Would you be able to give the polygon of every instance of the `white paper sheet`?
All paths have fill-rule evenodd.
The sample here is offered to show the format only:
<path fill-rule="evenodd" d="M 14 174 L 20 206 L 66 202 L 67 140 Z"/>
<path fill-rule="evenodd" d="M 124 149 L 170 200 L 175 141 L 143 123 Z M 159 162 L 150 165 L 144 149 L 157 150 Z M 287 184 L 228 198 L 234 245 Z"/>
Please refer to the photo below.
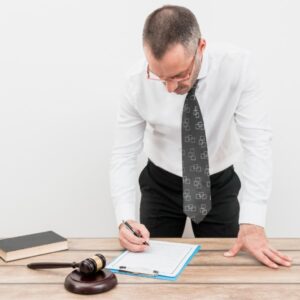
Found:
<path fill-rule="evenodd" d="M 168 276 L 175 276 L 182 268 L 198 246 L 198 245 L 160 241 L 150 240 L 150 246 L 146 251 L 142 252 L 134 252 L 126 251 L 122 254 L 116 259 L 107 266 L 107 268 L 116 269 L 120 269 L 120 266 L 125 266 L 127 271 L 139 271 L 142 273 L 147 273 L 151 274 L 154 271 L 158 271 L 159 275 Z"/>

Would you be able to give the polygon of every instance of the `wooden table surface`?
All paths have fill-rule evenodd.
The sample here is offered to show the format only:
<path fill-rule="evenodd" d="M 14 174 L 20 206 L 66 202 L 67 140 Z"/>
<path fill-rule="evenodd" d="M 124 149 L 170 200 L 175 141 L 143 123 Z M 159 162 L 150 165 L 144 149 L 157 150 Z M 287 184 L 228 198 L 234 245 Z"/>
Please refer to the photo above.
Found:
<path fill-rule="evenodd" d="M 279 238 L 269 239 L 272 246 L 293 257 L 293 265 L 289 267 L 281 267 L 275 271 L 263 265 L 245 252 L 240 252 L 235 258 L 225 258 L 222 253 L 232 246 L 235 239 L 227 238 L 189 238 L 176 239 L 166 238 L 158 240 L 200 244 L 202 248 L 181 274 L 175 282 L 131 276 L 117 274 L 118 284 L 115 288 L 105 293 L 89 296 L 73 294 L 64 289 L 64 279 L 71 272 L 73 268 L 40 270 L 27 269 L 26 265 L 31 262 L 47 261 L 78 262 L 99 252 L 106 256 L 108 262 L 121 253 L 122 249 L 117 238 L 69 238 L 69 250 L 15 261 L 7 263 L 0 259 L 0 299 L 51 299 L 55 300 L 72 299 L 82 299 L 86 296 L 90 299 L 171 299 L 237 299 L 241 300 L 252 299 L 300 299 L 300 239 L 286 238 Z"/>

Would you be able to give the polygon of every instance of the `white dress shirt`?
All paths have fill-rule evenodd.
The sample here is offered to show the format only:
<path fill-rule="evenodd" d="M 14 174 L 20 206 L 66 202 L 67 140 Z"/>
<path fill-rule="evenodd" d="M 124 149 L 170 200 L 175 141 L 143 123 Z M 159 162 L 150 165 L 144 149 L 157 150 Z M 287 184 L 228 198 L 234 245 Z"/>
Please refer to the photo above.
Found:
<path fill-rule="evenodd" d="M 221 171 L 238 161 L 243 153 L 242 193 L 239 194 L 240 208 L 239 223 L 247 223 L 265 226 L 267 201 L 271 193 L 272 181 L 272 151 L 271 147 L 272 135 L 271 122 L 264 102 L 260 94 L 259 86 L 251 53 L 247 50 L 229 44 L 219 43 L 209 44 L 208 42 L 204 54 L 200 71 L 198 76 L 199 80 L 196 95 L 203 117 L 207 141 L 210 175 Z M 182 95 L 167 92 L 165 86 L 160 82 L 147 79 L 146 74 L 147 61 L 143 59 L 134 66 L 128 74 L 118 113 L 115 140 L 112 152 L 110 176 L 111 192 L 118 226 L 123 219 L 136 219 L 136 174 L 137 156 L 144 149 L 146 156 L 152 160 L 154 164 L 176 175 L 182 176 L 181 126 L 182 112 L 186 94 Z"/>

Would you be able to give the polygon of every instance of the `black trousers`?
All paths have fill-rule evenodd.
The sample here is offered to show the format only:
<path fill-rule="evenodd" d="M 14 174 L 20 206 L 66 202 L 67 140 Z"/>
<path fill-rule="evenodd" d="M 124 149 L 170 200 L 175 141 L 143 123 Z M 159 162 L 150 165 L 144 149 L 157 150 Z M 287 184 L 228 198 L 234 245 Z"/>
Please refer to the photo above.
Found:
<path fill-rule="evenodd" d="M 150 237 L 182 237 L 187 216 L 183 213 L 182 177 L 173 174 L 155 165 L 149 159 L 147 164 L 139 176 L 139 182 L 141 193 L 140 216 L 140 222 L 145 225 L 150 232 Z M 195 237 L 237 237 L 239 229 L 239 216 L 240 206 L 237 198 L 241 187 L 241 182 L 232 165 L 220 172 L 214 174 L 210 176 L 211 184 L 211 190 L 212 208 L 203 220 L 198 224 L 192 222 L 192 227 Z"/>

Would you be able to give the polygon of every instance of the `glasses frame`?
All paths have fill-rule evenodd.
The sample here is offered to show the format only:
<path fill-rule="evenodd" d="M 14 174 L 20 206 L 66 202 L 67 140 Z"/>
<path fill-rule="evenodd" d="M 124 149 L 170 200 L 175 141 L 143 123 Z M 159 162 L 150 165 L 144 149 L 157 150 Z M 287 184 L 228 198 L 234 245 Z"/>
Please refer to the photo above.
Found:
<path fill-rule="evenodd" d="M 150 76 L 150 72 L 156 76 L 159 77 L 150 71 L 149 64 L 147 66 L 147 79 L 150 80 L 159 81 L 163 83 L 170 82 L 176 82 L 176 83 L 190 79 L 193 69 L 195 61 L 201 39 L 199 39 L 197 47 L 195 53 L 191 62 L 187 69 L 183 72 L 188 72 L 188 74 L 182 77 L 178 78 L 172 78 L 166 79 L 154 78 Z"/>

